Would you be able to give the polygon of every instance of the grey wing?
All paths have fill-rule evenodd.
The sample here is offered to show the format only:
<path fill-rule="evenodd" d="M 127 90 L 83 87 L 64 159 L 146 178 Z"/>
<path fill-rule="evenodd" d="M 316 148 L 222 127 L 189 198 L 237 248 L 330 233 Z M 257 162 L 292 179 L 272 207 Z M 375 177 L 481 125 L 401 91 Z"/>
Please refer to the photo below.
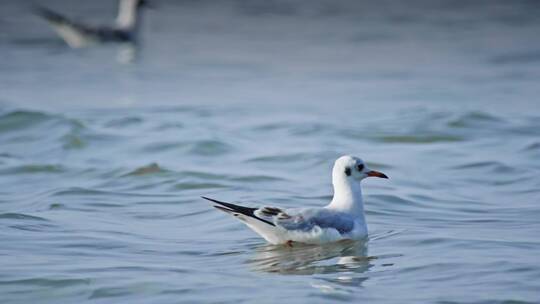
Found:
<path fill-rule="evenodd" d="M 329 212 L 322 212 L 313 218 L 313 222 L 318 226 L 322 228 L 333 228 L 337 230 L 341 234 L 347 233 L 351 232 L 354 228 L 354 219 L 350 215 L 342 213 L 329 211 L 325 208 L 324 210 Z"/>
<path fill-rule="evenodd" d="M 328 228 L 336 229 L 341 234 L 351 232 L 354 228 L 354 220 L 350 215 L 333 211 L 323 208 L 293 209 L 287 210 L 271 207 L 262 207 L 258 211 L 261 216 L 270 217 L 275 225 L 290 230 L 310 231 L 316 227 L 319 227 L 323 229 Z"/>

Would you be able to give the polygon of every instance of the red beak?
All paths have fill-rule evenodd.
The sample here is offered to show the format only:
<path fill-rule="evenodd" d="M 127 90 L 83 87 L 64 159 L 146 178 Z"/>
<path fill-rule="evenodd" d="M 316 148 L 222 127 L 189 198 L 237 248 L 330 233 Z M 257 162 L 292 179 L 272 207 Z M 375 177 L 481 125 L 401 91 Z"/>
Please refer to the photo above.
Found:
<path fill-rule="evenodd" d="M 371 177 L 375 177 L 384 178 L 388 179 L 388 177 L 384 174 L 378 171 L 373 170 L 368 172 L 367 171 L 367 175 Z"/>

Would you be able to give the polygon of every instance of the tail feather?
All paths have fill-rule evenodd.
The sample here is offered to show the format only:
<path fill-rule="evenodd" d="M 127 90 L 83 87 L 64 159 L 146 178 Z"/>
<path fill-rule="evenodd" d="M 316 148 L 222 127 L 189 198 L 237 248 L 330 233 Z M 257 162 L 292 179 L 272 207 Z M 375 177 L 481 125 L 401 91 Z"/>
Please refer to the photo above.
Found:
<path fill-rule="evenodd" d="M 214 207 L 222 211 L 229 213 L 235 214 L 235 213 L 244 215 L 258 220 L 272 226 L 275 226 L 275 224 L 267 220 L 261 218 L 255 215 L 254 211 L 258 210 L 258 208 L 254 208 L 246 207 L 230 203 L 220 201 L 206 197 L 203 196 L 202 198 L 210 201 L 220 205 L 214 205 Z"/>

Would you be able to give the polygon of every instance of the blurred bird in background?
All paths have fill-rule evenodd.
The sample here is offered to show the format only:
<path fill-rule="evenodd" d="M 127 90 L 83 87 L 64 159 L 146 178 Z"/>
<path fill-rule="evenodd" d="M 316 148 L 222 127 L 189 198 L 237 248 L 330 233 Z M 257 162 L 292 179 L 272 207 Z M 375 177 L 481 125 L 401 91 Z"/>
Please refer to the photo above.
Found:
<path fill-rule="evenodd" d="M 126 43 L 135 44 L 137 41 L 137 36 L 141 21 L 141 8 L 147 6 L 147 1 L 143 0 L 119 0 L 119 6 L 118 13 L 115 24 L 111 26 L 91 26 L 69 18 L 62 15 L 48 8 L 40 6 L 35 8 L 35 13 L 46 20 L 63 40 L 72 48 L 81 48 L 100 43 Z"/>

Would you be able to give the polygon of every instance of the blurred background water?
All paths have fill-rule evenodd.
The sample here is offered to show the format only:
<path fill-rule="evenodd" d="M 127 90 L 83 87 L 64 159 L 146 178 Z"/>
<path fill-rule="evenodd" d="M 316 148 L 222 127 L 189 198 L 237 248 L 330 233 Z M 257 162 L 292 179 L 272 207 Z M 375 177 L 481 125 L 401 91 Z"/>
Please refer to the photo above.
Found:
<path fill-rule="evenodd" d="M 3 303 L 109 303 L 258 302 L 317 303 L 362 301 L 372 303 L 540 303 L 540 105 L 540 1 L 259 1 L 153 1 L 156 9 L 145 12 L 137 60 L 127 65 L 118 61 L 119 46 L 101 46 L 78 50 L 69 49 L 46 24 L 30 13 L 29 2 L 1 0 L 0 17 L 0 296 Z M 216 211 L 198 197 L 203 195 L 255 205 L 322 206 L 331 199 L 330 172 L 334 159 L 343 154 L 356 154 L 391 177 L 389 181 L 367 180 L 364 185 L 370 239 L 366 244 L 342 243 L 319 247 L 299 246 L 289 248 L 270 246 L 240 223 Z M 51 0 L 38 3 L 92 23 L 111 23 L 117 2 Z"/>

